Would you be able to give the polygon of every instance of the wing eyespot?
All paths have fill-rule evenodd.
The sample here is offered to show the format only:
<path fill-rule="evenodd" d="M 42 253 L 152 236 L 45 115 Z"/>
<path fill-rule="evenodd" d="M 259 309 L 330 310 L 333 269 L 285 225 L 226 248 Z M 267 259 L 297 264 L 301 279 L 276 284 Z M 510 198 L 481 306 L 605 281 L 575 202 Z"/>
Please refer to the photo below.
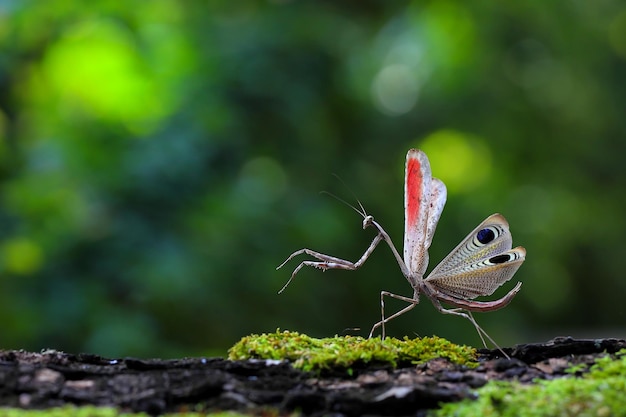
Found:
<path fill-rule="evenodd" d="M 502 264 L 508 262 L 508 261 L 513 259 L 510 254 L 501 254 L 503 255 L 498 255 L 493 257 L 489 259 L 489 263 L 494 264 Z"/>
<path fill-rule="evenodd" d="M 480 244 L 484 245 L 489 243 L 495 239 L 496 235 L 493 229 L 489 228 L 479 230 L 476 236 L 476 239 Z"/>

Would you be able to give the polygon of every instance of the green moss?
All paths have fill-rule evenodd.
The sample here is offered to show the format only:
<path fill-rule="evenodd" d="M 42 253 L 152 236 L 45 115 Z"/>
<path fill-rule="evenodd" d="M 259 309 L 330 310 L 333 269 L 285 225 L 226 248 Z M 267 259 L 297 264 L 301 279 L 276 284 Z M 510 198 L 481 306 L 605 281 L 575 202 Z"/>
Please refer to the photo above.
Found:
<path fill-rule="evenodd" d="M 120 416 L 129 417 L 148 417 L 145 413 L 138 414 L 124 413 L 114 408 L 106 407 L 84 406 L 85 407 L 65 406 L 64 407 L 60 407 L 42 410 L 28 410 L 13 408 L 0 408 L 0 414 L 4 417 L 122 417 Z"/>
<path fill-rule="evenodd" d="M 106 407 L 83 406 L 85 407 L 64 406 L 66 407 L 61 407 L 42 410 L 28 410 L 13 408 L 0 408 L 0 414 L 4 417 L 107 417 L 130 416 L 143 417 L 148 415 L 142 414 L 133 414 L 123 413 L 114 408 Z"/>
<path fill-rule="evenodd" d="M 326 369 L 346 369 L 349 373 L 355 364 L 378 363 L 388 363 L 395 367 L 400 363 L 422 363 L 435 358 L 445 358 L 454 363 L 473 367 L 477 366 L 475 349 L 467 346 L 456 345 L 440 337 L 429 337 L 410 339 L 406 337 L 402 340 L 387 337 L 384 341 L 379 338 L 365 339 L 361 337 L 346 336 L 318 339 L 294 332 L 277 330 L 275 333 L 245 336 L 229 350 L 228 358 L 232 360 L 251 359 L 286 359 L 293 362 L 294 367 L 307 371 L 318 371 Z"/>
<path fill-rule="evenodd" d="M 613 359 L 609 354 L 596 360 L 594 365 L 591 366 L 590 373 L 586 376 L 589 378 L 599 379 L 613 377 L 626 377 L 626 349 L 622 349 L 616 353 L 616 359 Z"/>
<path fill-rule="evenodd" d="M 3 417 L 150 417 L 144 413 L 133 413 L 123 412 L 117 409 L 109 407 L 81 406 L 83 407 L 68 406 L 41 410 L 28 410 L 13 408 L 0 408 L 0 415 Z M 174 413 L 164 415 L 164 417 L 246 417 L 250 415 L 232 412 L 206 413 L 190 412 L 185 413 Z"/>
<path fill-rule="evenodd" d="M 568 416 L 626 416 L 626 399 L 624 395 L 626 391 L 626 351 L 619 351 L 616 360 L 608 355 L 600 358 L 589 368 L 589 372 L 578 378 L 568 377 L 547 381 L 543 380 L 531 385 L 516 383 L 492 381 L 476 391 L 479 399 L 446 404 L 432 415 L 464 417 L 475 416 L 493 417 Z M 576 371 L 581 371 L 581 367 L 577 366 Z"/>

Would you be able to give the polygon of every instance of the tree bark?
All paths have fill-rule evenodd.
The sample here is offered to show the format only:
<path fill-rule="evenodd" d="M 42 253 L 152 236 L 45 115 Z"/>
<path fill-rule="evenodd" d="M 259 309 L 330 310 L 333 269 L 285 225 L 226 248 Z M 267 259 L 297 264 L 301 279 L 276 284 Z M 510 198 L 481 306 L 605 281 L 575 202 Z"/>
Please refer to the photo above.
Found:
<path fill-rule="evenodd" d="M 321 374 L 308 374 L 294 369 L 286 361 L 255 360 L 231 361 L 220 358 L 192 358 L 172 360 L 126 358 L 111 359 L 89 354 L 71 354 L 55 351 L 36 353 L 21 351 L 0 351 L 0 407 L 47 408 L 69 404 L 81 405 L 114 406 L 127 411 L 146 412 L 153 415 L 199 407 L 206 410 L 228 410 L 251 411 L 267 407 L 277 408 L 282 414 L 297 411 L 307 415 L 337 414 L 349 416 L 364 415 L 415 415 L 437 407 L 440 403 L 472 398 L 472 390 L 481 387 L 490 380 L 516 380 L 529 384 L 536 379 L 552 379 L 566 375 L 565 369 L 577 364 L 592 364 L 602 353 L 613 353 L 626 347 L 626 341 L 617 339 L 579 340 L 568 338 L 557 338 L 546 343 L 526 344 L 504 349 L 511 359 L 502 358 L 498 350 L 480 350 L 480 365 L 473 369 L 451 364 L 443 359 L 436 359 L 424 364 L 393 369 L 379 364 L 371 364 L 352 369 L 350 374 L 344 369 L 327 371 Z"/>

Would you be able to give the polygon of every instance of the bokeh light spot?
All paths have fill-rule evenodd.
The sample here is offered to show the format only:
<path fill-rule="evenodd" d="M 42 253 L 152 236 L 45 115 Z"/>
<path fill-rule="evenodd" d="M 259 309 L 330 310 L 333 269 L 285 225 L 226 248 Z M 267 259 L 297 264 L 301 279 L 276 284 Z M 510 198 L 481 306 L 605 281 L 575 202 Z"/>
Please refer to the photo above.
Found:
<path fill-rule="evenodd" d="M 7 157 L 10 157 L 10 153 L 8 148 L 7 131 L 9 126 L 9 122 L 5 113 L 0 109 L 0 166 Z"/>
<path fill-rule="evenodd" d="M 66 33 L 56 44 L 51 47 L 43 62 L 43 72 L 53 91 L 60 101 L 61 107 L 74 113 L 83 112 L 97 117 L 131 124 L 150 121 L 161 118 L 166 111 L 164 100 L 151 76 L 148 66 L 144 63 L 131 34 L 124 28 L 107 20 L 95 20 L 81 23 L 70 29 Z"/>
<path fill-rule="evenodd" d="M 379 110 L 385 114 L 396 116 L 404 114 L 410 111 L 414 106 L 417 101 L 419 90 L 419 85 L 415 75 L 407 65 L 396 65 L 385 66 L 377 75 L 374 80 L 372 87 L 372 92 L 375 103 Z"/>
<path fill-rule="evenodd" d="M 432 77 L 431 81 L 441 86 L 454 87 L 472 72 L 472 68 L 480 57 L 482 51 L 478 46 L 477 32 L 475 20 L 464 3 L 446 1 L 430 2 L 426 8 L 415 8 L 413 16 L 421 29 L 420 33 L 424 38 L 426 49 L 425 59 L 429 61 L 437 75 Z"/>
<path fill-rule="evenodd" d="M 452 130 L 441 130 L 431 134 L 424 139 L 420 147 L 429 157 L 435 176 L 441 179 L 446 184 L 449 194 L 468 192 L 476 188 L 488 178 L 492 168 L 492 160 L 490 151 L 482 139 L 475 136 Z"/>
<path fill-rule="evenodd" d="M 610 42 L 613 48 L 622 58 L 626 59 L 626 8 L 614 18 L 608 28 L 608 34 Z"/>
<path fill-rule="evenodd" d="M 7 272 L 21 275 L 29 275 L 39 270 L 43 262 L 43 256 L 41 248 L 34 241 L 24 238 L 15 238 L 5 242 L 2 247 L 2 251 L 4 259 L 5 269 Z"/>

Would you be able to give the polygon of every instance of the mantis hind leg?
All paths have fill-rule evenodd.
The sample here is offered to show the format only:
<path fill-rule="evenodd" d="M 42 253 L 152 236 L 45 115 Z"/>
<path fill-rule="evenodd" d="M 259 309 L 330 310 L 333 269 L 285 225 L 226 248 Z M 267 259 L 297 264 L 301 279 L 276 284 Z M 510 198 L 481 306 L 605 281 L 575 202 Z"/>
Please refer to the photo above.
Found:
<path fill-rule="evenodd" d="M 374 331 L 379 327 L 382 327 L 381 332 L 381 339 L 385 339 L 385 324 L 391 320 L 407 312 L 415 307 L 419 303 L 419 299 L 407 297 L 395 294 L 385 291 L 381 291 L 381 321 L 374 324 L 369 335 L 370 339 L 373 335 Z M 400 300 L 409 303 L 409 305 L 397 312 L 390 316 L 385 319 L 384 306 L 384 296 L 386 296 Z"/>
<path fill-rule="evenodd" d="M 495 347 L 498 350 L 508 359 L 510 358 L 503 350 L 485 330 L 477 323 L 472 314 L 471 311 L 459 308 L 451 309 L 447 309 L 443 308 L 439 302 L 434 303 L 435 307 L 443 314 L 447 314 L 454 315 L 465 318 L 470 321 L 475 328 L 485 348 L 488 348 L 484 337 L 486 337 Z"/>

